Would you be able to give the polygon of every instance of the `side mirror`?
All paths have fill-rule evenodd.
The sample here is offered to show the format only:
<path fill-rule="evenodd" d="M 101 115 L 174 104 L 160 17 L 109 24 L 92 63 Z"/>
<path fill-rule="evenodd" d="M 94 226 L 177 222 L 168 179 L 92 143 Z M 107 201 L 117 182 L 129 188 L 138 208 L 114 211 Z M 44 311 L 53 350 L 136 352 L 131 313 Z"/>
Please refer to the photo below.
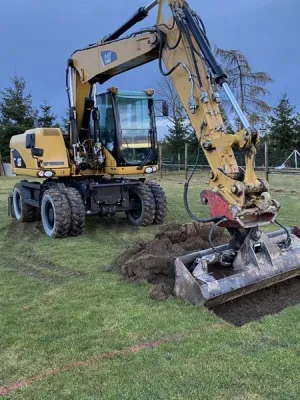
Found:
<path fill-rule="evenodd" d="M 33 149 L 35 146 L 35 134 L 27 134 L 26 137 L 26 141 L 25 145 L 26 149 Z"/>
<path fill-rule="evenodd" d="M 169 110 L 168 103 L 165 101 L 163 101 L 162 104 L 162 114 L 164 117 L 168 117 L 169 115 Z"/>
<path fill-rule="evenodd" d="M 169 107 L 167 101 L 158 99 L 156 99 L 155 102 L 155 108 L 157 111 L 159 115 L 155 115 L 156 118 L 168 117 L 169 115 Z"/>

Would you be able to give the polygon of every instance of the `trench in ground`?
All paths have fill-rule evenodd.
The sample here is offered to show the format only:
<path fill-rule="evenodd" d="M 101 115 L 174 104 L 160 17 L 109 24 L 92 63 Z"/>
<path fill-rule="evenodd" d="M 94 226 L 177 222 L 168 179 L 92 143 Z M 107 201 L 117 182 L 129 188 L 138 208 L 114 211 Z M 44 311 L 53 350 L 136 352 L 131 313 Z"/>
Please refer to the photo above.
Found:
<path fill-rule="evenodd" d="M 157 234 L 153 240 L 147 243 L 138 243 L 124 252 L 118 259 L 115 264 L 120 268 L 127 279 L 134 282 L 147 281 L 153 285 L 150 294 L 153 299 L 160 300 L 165 300 L 172 295 L 175 281 L 174 272 L 174 261 L 175 257 L 197 251 L 206 249 L 211 247 L 208 238 L 210 224 L 190 223 L 181 225 L 177 224 L 167 225 Z M 289 280 L 211 308 L 212 312 L 220 318 L 236 326 L 241 326 L 250 322 L 261 319 L 265 316 L 278 313 L 287 307 L 296 305 L 300 303 L 300 279 L 296 278 Z M 228 242 L 228 236 L 224 229 L 216 229 L 213 240 L 215 246 Z"/>

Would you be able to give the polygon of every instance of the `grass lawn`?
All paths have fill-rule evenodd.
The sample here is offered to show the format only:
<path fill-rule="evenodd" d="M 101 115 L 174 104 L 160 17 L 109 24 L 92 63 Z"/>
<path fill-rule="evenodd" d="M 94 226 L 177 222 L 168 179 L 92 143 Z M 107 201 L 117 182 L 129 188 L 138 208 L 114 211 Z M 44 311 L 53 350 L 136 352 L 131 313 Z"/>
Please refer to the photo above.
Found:
<path fill-rule="evenodd" d="M 0 178 L 0 393 L 7 399 L 50 400 L 139 399 L 240 399 L 251 400 L 300 398 L 300 306 L 286 308 L 283 312 L 237 328 L 219 319 L 207 309 L 192 306 L 174 297 L 163 303 L 149 299 L 149 286 L 145 284 L 127 284 L 118 273 L 104 271 L 118 254 L 136 240 L 152 238 L 158 227 L 136 228 L 129 226 L 125 218 L 102 219 L 94 218 L 88 220 L 85 234 L 80 237 L 53 241 L 43 234 L 40 224 L 19 224 L 7 216 L 7 196 L 17 179 Z M 271 175 L 272 189 L 283 188 L 285 192 L 271 193 L 282 205 L 279 221 L 286 224 L 300 225 L 300 177 Z M 182 202 L 183 180 L 162 180 L 168 198 L 169 214 L 166 222 L 188 221 Z M 204 217 L 207 211 L 199 202 L 199 193 L 208 178 L 200 175 L 199 184 L 193 184 L 190 191 L 191 207 Z"/>

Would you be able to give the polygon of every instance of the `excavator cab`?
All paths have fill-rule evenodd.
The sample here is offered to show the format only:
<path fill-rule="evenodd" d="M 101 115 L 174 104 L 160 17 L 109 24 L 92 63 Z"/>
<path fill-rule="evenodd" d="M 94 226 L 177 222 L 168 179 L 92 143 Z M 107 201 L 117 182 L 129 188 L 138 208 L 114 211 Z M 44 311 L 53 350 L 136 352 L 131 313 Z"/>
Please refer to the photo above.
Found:
<path fill-rule="evenodd" d="M 97 95 L 96 102 L 100 117 L 99 126 L 101 143 L 116 161 L 118 166 L 126 166 L 157 165 L 157 134 L 155 118 L 153 90 L 149 89 L 141 92 L 127 91 L 120 91 L 115 88 L 111 88 L 107 92 Z M 95 131 L 91 128 L 91 132 Z"/>

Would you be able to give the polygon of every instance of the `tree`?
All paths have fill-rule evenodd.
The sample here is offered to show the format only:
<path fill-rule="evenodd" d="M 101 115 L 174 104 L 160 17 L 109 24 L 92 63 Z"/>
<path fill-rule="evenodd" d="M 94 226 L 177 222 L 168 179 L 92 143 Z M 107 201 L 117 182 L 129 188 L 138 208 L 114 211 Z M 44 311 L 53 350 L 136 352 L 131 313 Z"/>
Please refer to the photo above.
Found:
<path fill-rule="evenodd" d="M 40 111 L 41 113 L 38 118 L 38 126 L 41 127 L 59 127 L 59 125 L 56 121 L 57 117 L 56 115 L 52 113 L 52 107 L 49 102 L 46 99 L 40 106 Z"/>
<path fill-rule="evenodd" d="M 65 116 L 61 117 L 61 128 L 64 132 L 69 133 L 70 129 L 70 112 L 68 107 L 65 111 Z"/>
<path fill-rule="evenodd" d="M 176 156 L 177 154 L 177 158 L 181 156 L 180 155 L 184 154 L 185 143 L 187 143 L 189 134 L 183 120 L 177 120 L 172 127 L 169 128 L 169 133 L 166 137 L 165 141 L 168 149 L 171 153 L 174 159 L 175 154 Z"/>
<path fill-rule="evenodd" d="M 271 124 L 269 136 L 271 140 L 273 145 L 278 149 L 284 150 L 286 149 L 290 150 L 300 145 L 300 125 L 299 120 L 295 114 L 295 107 L 291 105 L 288 95 L 285 92 L 282 96 L 278 105 L 274 110 L 274 116 L 271 116 L 270 119 Z"/>
<path fill-rule="evenodd" d="M 269 94 L 269 92 L 266 88 L 266 85 L 272 83 L 273 80 L 269 74 L 265 72 L 253 72 L 248 60 L 239 50 L 224 50 L 216 47 L 215 53 L 222 63 L 228 76 L 228 82 L 235 95 L 242 110 L 246 115 L 253 126 L 259 125 L 266 115 L 270 113 L 272 108 L 261 98 Z M 234 112 L 231 105 L 226 99 L 225 104 L 229 105 L 229 111 Z M 240 123 L 238 123 L 239 127 L 240 129 Z"/>
<path fill-rule="evenodd" d="M 34 113 L 32 105 L 32 98 L 31 93 L 25 94 L 26 87 L 26 83 L 23 77 L 15 76 L 11 77 L 11 85 L 1 91 L 0 110 L 0 149 L 2 156 L 5 161 L 9 161 L 9 143 L 12 136 L 23 133 L 26 130 L 34 126 Z"/>
<path fill-rule="evenodd" d="M 167 118 L 171 124 L 175 125 L 176 122 L 185 118 L 186 117 L 186 113 L 178 94 L 174 87 L 172 82 L 169 77 L 165 77 L 160 79 L 159 84 L 160 89 L 159 90 L 158 95 L 160 99 L 166 101 L 168 105 L 169 109 L 169 115 Z"/>
<path fill-rule="evenodd" d="M 168 103 L 169 109 L 169 116 L 167 117 L 169 122 L 169 134 L 165 138 L 165 147 L 168 152 L 171 153 L 173 163 L 177 161 L 184 152 L 185 143 L 189 142 L 189 139 L 193 130 L 190 125 L 188 117 L 182 104 L 178 94 L 174 87 L 170 78 L 162 78 L 159 83 L 160 88 L 159 95 L 160 99 L 164 100 Z"/>
<path fill-rule="evenodd" d="M 297 141 L 297 146 L 299 149 L 300 145 L 300 113 L 297 113 L 295 117 L 296 124 L 295 125 L 295 137 Z"/>
<path fill-rule="evenodd" d="M 1 95 L 0 112 L 1 124 L 5 126 L 13 125 L 24 126 L 32 126 L 34 121 L 33 122 L 33 117 L 32 98 L 31 93 L 25 95 L 26 83 L 23 77 L 16 76 L 11 77 L 11 86 L 2 90 Z"/>

